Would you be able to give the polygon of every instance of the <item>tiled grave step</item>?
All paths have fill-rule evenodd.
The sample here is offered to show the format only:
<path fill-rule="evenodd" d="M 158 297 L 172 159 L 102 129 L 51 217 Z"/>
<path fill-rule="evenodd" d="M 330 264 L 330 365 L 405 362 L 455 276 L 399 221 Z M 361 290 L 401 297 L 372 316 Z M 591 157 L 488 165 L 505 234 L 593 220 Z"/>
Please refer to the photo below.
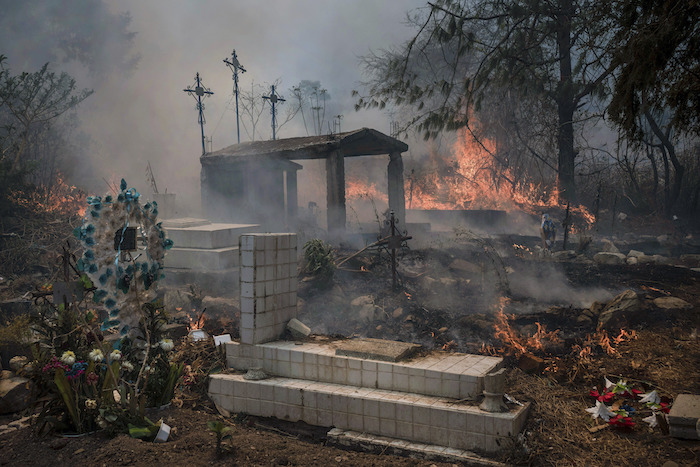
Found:
<path fill-rule="evenodd" d="M 287 341 L 276 341 L 254 346 L 234 342 L 226 344 L 227 363 L 230 369 L 245 370 L 252 367 L 262 367 L 267 373 L 281 377 L 301 379 L 376 389 L 399 391 L 425 395 L 471 400 L 481 395 L 483 388 L 483 376 L 502 367 L 502 358 L 477 355 L 437 352 L 408 361 L 396 362 L 384 362 L 337 355 L 334 343 L 298 343 Z"/>
<path fill-rule="evenodd" d="M 256 224 L 209 223 L 209 224 L 180 227 L 166 227 L 168 237 L 174 242 L 175 247 L 180 248 L 188 248 L 215 249 L 234 246 L 238 246 L 239 236 L 246 233 L 259 232 L 260 226 Z"/>
<path fill-rule="evenodd" d="M 352 448 L 360 447 L 364 451 L 368 451 L 383 454 L 390 454 L 408 457 L 418 457 L 433 461 L 444 462 L 459 462 L 464 465 L 484 467 L 507 467 L 506 464 L 483 457 L 471 451 L 430 444 L 417 443 L 400 439 L 334 428 L 327 433 L 328 444 Z"/>
<path fill-rule="evenodd" d="M 505 413 L 491 413 L 483 411 L 478 407 L 461 403 L 457 400 L 393 391 L 278 377 L 254 381 L 244 379 L 243 375 L 219 375 L 210 376 L 209 395 L 218 406 L 230 412 L 243 412 L 253 415 L 292 421 L 303 421 L 309 424 L 367 433 L 463 450 L 475 450 L 485 452 L 496 452 L 509 436 L 517 434 L 524 425 L 529 405 L 520 406 Z"/>
<path fill-rule="evenodd" d="M 165 286 L 178 287 L 189 284 L 197 284 L 203 293 L 210 295 L 229 296 L 238 293 L 239 285 L 239 268 L 234 268 L 219 270 L 176 269 L 167 268 L 163 282 Z"/>
<path fill-rule="evenodd" d="M 233 268 L 238 265 L 238 246 L 228 247 L 211 249 L 189 248 L 174 247 L 169 250 L 165 258 L 165 268 L 209 270 L 220 270 Z"/>

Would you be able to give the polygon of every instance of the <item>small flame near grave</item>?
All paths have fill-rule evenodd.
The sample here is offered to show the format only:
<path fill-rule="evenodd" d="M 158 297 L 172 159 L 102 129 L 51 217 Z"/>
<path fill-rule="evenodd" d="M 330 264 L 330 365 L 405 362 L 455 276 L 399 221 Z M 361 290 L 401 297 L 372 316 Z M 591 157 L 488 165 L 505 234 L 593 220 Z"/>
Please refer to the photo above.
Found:
<path fill-rule="evenodd" d="M 198 316 L 193 309 L 194 318 L 190 313 L 187 314 L 189 321 L 188 328 L 189 332 L 189 336 L 192 340 L 196 341 L 203 340 L 208 338 L 208 334 L 204 330 L 205 318 L 204 313 L 206 310 L 205 308 Z"/>

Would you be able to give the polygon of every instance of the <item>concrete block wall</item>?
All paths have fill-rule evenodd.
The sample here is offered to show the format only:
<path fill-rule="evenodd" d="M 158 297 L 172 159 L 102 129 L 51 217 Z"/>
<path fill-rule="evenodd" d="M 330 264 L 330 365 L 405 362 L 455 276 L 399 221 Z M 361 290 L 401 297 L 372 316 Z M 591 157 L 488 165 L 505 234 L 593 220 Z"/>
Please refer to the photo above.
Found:
<path fill-rule="evenodd" d="M 252 367 L 261 367 L 269 374 L 281 377 L 311 380 L 323 382 L 459 399 L 474 399 L 481 395 L 483 388 L 483 376 L 500 368 L 504 362 L 501 358 L 466 354 L 442 354 L 405 362 L 392 363 L 335 355 L 335 348 L 326 344 L 302 343 L 278 341 L 253 346 L 233 342 L 226 344 L 227 363 L 230 369 L 246 370 Z"/>
<path fill-rule="evenodd" d="M 240 305 L 241 309 L 240 340 L 242 344 L 254 345 L 276 340 L 282 335 L 289 320 L 297 317 L 297 235 L 292 233 L 277 233 L 273 234 L 251 234 L 241 235 L 239 239 L 240 269 Z"/>
<path fill-rule="evenodd" d="M 242 375 L 211 375 L 209 394 L 219 406 L 232 412 L 242 412 L 292 421 L 303 421 L 310 424 L 387 436 L 458 449 L 475 449 L 488 452 L 494 452 L 500 449 L 499 442 L 521 430 L 524 425 L 529 406 L 520 407 L 510 412 L 497 414 L 485 412 L 474 406 L 459 404 L 437 397 L 303 380 L 275 378 L 257 381 L 245 380 Z"/>

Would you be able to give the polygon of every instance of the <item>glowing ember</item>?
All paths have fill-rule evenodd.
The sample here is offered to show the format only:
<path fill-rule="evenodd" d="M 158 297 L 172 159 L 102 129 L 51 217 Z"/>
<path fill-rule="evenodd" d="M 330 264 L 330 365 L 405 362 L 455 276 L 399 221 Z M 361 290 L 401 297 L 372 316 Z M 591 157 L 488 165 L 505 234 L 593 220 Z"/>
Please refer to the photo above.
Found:
<path fill-rule="evenodd" d="M 49 185 L 39 185 L 34 191 L 18 191 L 12 193 L 18 205 L 22 206 L 37 212 L 49 213 L 63 215 L 84 216 L 86 208 L 86 194 L 75 186 L 67 184 L 59 172 L 53 184 Z"/>

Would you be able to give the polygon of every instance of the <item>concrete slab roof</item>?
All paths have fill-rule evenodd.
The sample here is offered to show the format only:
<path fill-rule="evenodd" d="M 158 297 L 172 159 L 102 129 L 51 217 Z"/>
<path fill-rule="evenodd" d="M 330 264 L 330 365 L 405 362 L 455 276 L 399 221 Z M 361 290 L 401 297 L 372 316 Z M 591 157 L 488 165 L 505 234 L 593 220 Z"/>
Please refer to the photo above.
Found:
<path fill-rule="evenodd" d="M 301 137 L 262 141 L 247 142 L 230 146 L 220 150 L 202 155 L 200 159 L 202 165 L 216 165 L 222 163 L 235 163 L 247 160 L 258 160 L 262 158 L 269 158 L 281 160 L 325 159 L 333 152 L 338 151 L 345 157 L 350 157 L 368 155 L 377 155 L 406 152 L 409 146 L 399 140 L 372 129 L 364 128 L 357 130 L 331 135 Z"/>

